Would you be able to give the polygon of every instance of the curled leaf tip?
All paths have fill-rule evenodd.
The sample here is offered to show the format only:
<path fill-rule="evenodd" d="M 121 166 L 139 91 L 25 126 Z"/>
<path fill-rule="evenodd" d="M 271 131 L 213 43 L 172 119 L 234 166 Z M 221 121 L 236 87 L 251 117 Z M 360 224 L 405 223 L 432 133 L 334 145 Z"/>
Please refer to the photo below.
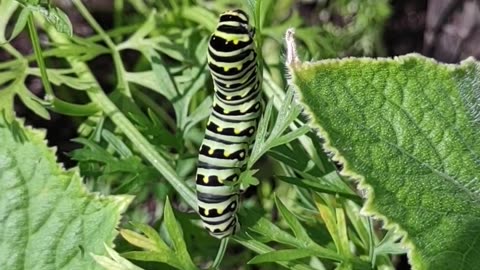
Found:
<path fill-rule="evenodd" d="M 296 46 L 294 36 L 295 33 L 293 28 L 289 28 L 286 32 L 285 37 L 286 46 L 287 50 L 286 65 L 289 66 L 299 63 L 300 63 L 300 61 L 297 54 Z"/>

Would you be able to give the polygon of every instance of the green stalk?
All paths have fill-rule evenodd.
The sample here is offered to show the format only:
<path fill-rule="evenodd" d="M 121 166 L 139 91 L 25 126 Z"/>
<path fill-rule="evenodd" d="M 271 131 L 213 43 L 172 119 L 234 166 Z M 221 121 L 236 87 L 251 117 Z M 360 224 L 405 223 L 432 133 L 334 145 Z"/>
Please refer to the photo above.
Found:
<path fill-rule="evenodd" d="M 75 104 L 64 101 L 58 98 L 54 97 L 50 102 L 52 103 L 46 107 L 52 110 L 65 115 L 74 116 L 89 116 L 94 114 L 100 111 L 100 109 L 96 103 L 92 102 L 85 104 Z"/>
<path fill-rule="evenodd" d="M 216 270 L 219 269 L 220 264 L 222 261 L 224 257 L 226 250 L 228 246 L 229 238 L 222 238 L 220 246 L 215 259 L 213 263 L 211 268 Z"/>
<path fill-rule="evenodd" d="M 4 49 L 10 54 L 16 58 L 15 60 L 9 61 L 5 63 L 10 63 L 11 63 L 19 61 L 24 62 L 24 60 L 22 54 L 17 50 L 9 43 L 6 43 L 1 45 L 3 49 Z M 4 63 L 2 63 L 2 68 L 5 64 L 6 67 L 8 65 Z"/>
<path fill-rule="evenodd" d="M 124 0 L 114 0 L 114 29 L 122 25 L 123 19 L 123 13 L 122 15 L 124 8 Z M 119 36 L 118 38 L 120 38 Z"/>
<path fill-rule="evenodd" d="M 29 33 L 31 39 L 34 52 L 38 66 L 40 70 L 41 76 L 41 80 L 44 87 L 45 91 L 49 96 L 54 97 L 54 95 L 52 87 L 48 78 L 48 75 L 46 71 L 46 66 L 44 61 L 40 44 L 38 36 L 36 31 L 32 13 L 30 14 L 27 22 Z"/>

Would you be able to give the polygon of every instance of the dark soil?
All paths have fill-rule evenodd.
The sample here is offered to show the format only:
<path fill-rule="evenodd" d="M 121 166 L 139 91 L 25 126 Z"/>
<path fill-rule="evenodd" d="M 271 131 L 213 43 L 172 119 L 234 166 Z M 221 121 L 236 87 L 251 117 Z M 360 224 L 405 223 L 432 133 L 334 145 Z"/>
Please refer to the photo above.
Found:
<path fill-rule="evenodd" d="M 420 53 L 426 56 L 434 58 L 441 62 L 452 63 L 456 63 L 470 56 L 480 59 L 480 1 L 470 0 L 408 0 L 406 1 L 398 0 L 392 2 L 393 10 L 393 14 L 386 28 L 384 38 L 386 47 L 389 55 L 394 56 L 414 52 Z"/>

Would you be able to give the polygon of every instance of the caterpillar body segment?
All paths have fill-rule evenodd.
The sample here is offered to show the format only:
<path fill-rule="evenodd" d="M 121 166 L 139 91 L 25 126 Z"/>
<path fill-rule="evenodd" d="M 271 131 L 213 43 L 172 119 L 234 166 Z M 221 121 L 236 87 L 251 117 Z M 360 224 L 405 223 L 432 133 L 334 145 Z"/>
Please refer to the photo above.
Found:
<path fill-rule="evenodd" d="M 257 57 L 254 38 L 254 29 L 250 26 L 247 14 L 240 10 L 230 10 L 221 15 L 216 29 L 210 38 L 208 48 L 208 64 L 214 83 L 214 97 L 212 111 L 208 121 L 204 139 L 200 148 L 196 182 L 198 210 L 204 226 L 213 237 L 222 238 L 230 236 L 239 229 L 238 219 L 236 214 L 239 203 L 239 176 L 246 166 L 263 106 L 260 93 L 260 83 L 257 75 L 258 71 Z"/>

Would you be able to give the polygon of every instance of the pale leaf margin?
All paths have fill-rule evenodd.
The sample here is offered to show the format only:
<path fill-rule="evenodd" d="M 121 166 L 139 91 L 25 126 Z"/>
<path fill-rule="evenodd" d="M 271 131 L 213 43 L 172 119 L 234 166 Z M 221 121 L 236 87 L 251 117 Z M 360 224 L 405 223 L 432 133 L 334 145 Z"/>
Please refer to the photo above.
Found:
<path fill-rule="evenodd" d="M 110 252 L 108 246 L 114 246 L 113 241 L 118 234 L 118 224 L 119 226 L 122 215 L 126 210 L 135 197 L 131 195 L 123 195 L 107 196 L 94 192 L 90 192 L 87 188 L 81 181 L 81 177 L 77 166 L 70 169 L 66 170 L 63 164 L 58 162 L 56 154 L 57 150 L 57 147 L 49 147 L 46 138 L 46 130 L 42 129 L 38 129 L 28 125 L 25 125 L 25 120 L 22 118 L 15 118 L 6 116 L 4 111 L 0 109 L 0 128 L 11 129 L 12 135 L 18 137 L 15 139 L 20 142 L 29 141 L 41 148 L 44 155 L 48 162 L 52 163 L 52 167 L 61 174 L 69 174 L 73 179 L 73 181 L 78 181 L 80 195 L 95 200 L 103 200 L 107 199 L 116 205 L 118 215 L 115 222 L 115 227 L 112 228 L 108 245 L 104 243 L 105 248 L 104 251 L 105 255 Z M 139 269 L 131 269 L 135 270 Z"/>
<path fill-rule="evenodd" d="M 360 213 L 382 221 L 383 228 L 389 231 L 395 235 L 400 239 L 399 247 L 407 251 L 407 253 L 410 265 L 416 269 L 426 269 L 424 262 L 417 254 L 417 249 L 411 240 L 407 231 L 398 224 L 392 221 L 386 216 L 374 209 L 373 202 L 375 199 L 375 195 L 373 187 L 367 183 L 364 176 L 351 169 L 351 165 L 343 156 L 337 148 L 333 146 L 331 137 L 328 132 L 314 121 L 315 114 L 308 108 L 303 105 L 303 114 L 308 118 L 308 124 L 317 135 L 324 140 L 323 147 L 325 151 L 331 153 L 331 161 L 339 163 L 343 165 L 342 169 L 339 174 L 349 179 L 353 179 L 357 184 L 358 188 L 366 199 Z M 286 31 L 285 37 L 286 49 L 286 62 L 287 72 L 286 76 L 289 86 L 294 89 L 295 97 L 296 101 L 300 103 L 303 98 L 300 91 L 293 82 L 294 72 L 293 68 L 299 65 L 310 67 L 315 66 L 315 63 L 305 62 L 301 62 L 298 56 L 294 37 L 295 31 L 291 28 Z M 410 54 L 393 58 L 395 60 L 405 60 L 413 58 L 420 58 L 435 63 L 439 63 L 435 60 L 416 53 L 410 53 Z M 460 66 L 476 63 L 475 58 L 470 57 L 457 64 L 443 64 L 450 68 L 457 68 Z M 322 60 L 322 64 L 340 61 L 337 59 Z M 392 58 L 375 58 L 376 61 L 392 61 Z M 372 58 L 354 58 L 361 61 L 372 61 Z M 473 121 L 478 124 L 477 117 Z"/>

